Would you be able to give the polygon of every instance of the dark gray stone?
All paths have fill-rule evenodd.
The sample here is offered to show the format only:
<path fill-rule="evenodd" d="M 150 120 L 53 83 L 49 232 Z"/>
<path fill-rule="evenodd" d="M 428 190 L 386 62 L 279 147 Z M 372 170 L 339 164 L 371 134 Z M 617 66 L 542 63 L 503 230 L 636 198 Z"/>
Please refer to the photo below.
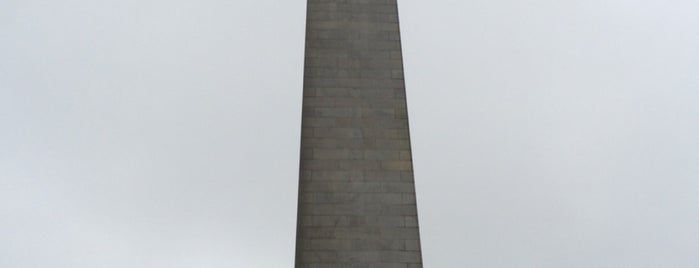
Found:
<path fill-rule="evenodd" d="M 341 268 L 414 268 L 422 267 L 411 151 L 409 135 L 402 57 L 396 0 L 308 0 L 303 102 L 303 109 L 296 259 L 296 268 L 326 267 Z"/>

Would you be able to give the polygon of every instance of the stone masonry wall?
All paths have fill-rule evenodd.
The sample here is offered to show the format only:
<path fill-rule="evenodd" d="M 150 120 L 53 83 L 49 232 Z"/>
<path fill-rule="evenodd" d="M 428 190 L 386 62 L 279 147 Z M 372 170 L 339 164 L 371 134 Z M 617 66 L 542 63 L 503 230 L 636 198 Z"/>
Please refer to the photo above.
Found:
<path fill-rule="evenodd" d="M 296 264 L 296 268 L 418 268 L 422 266 L 407 114 L 397 7 L 396 0 L 308 0 L 304 82 Z"/>

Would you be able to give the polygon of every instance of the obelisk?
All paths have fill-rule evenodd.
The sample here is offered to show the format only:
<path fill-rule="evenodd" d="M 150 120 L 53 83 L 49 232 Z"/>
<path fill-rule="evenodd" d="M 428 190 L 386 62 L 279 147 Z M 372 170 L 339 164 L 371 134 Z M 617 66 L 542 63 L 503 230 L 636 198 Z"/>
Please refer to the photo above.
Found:
<path fill-rule="evenodd" d="M 417 268 L 422 266 L 414 181 L 409 133 L 400 35 L 396 0 L 308 0 L 307 14 L 299 194 L 296 255 L 296 268 L 342 267 L 347 268 Z"/>

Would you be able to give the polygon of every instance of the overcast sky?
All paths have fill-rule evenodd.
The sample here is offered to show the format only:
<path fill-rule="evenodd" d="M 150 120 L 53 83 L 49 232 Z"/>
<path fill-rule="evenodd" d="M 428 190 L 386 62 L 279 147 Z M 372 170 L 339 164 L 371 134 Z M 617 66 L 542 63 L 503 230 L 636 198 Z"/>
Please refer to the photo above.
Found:
<path fill-rule="evenodd" d="M 1 0 L 0 5 L 0 267 L 16 268 L 293 267 L 305 16 L 305 1 L 235 0 L 101 0 Z M 587 0 L 583 1 L 399 0 L 424 262 L 426 267 L 558 268 L 666 267 L 689 268 L 699 265 L 699 119 L 699 0 Z"/>

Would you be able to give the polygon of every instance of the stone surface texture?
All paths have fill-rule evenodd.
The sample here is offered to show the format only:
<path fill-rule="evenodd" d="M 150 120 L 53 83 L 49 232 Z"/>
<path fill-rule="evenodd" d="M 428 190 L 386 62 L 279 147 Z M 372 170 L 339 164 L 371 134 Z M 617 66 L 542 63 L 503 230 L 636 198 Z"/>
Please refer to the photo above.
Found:
<path fill-rule="evenodd" d="M 296 268 L 323 268 L 327 267 L 356 268 L 420 268 L 422 264 L 408 123 L 397 7 L 396 0 L 308 0 L 304 84 L 296 259 Z"/>

